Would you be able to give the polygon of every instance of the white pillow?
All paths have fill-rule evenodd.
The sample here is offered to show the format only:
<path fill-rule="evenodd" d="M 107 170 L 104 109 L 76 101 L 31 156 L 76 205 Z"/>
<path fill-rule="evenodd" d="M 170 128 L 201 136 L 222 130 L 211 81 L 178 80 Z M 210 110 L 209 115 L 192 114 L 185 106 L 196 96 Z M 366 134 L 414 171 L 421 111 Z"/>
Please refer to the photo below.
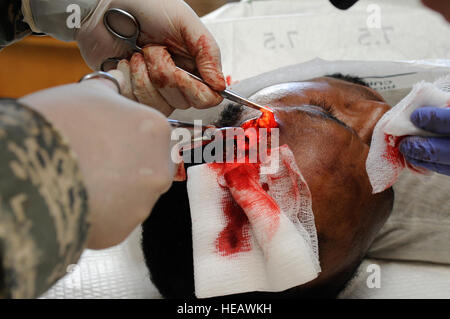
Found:
<path fill-rule="evenodd" d="M 338 298 L 343 299 L 404 299 L 421 298 L 446 299 L 450 298 L 450 265 L 440 265 L 429 263 L 366 259 L 360 266 L 354 278 L 349 282 L 344 290 L 340 294 Z M 375 280 L 375 275 L 379 275 L 379 281 Z"/>
<path fill-rule="evenodd" d="M 390 217 L 378 235 L 369 252 L 369 257 L 403 260 L 423 261 L 450 264 L 450 177 L 437 174 L 430 176 L 417 176 L 409 172 L 405 172 L 394 186 L 395 196 L 394 208 Z"/>

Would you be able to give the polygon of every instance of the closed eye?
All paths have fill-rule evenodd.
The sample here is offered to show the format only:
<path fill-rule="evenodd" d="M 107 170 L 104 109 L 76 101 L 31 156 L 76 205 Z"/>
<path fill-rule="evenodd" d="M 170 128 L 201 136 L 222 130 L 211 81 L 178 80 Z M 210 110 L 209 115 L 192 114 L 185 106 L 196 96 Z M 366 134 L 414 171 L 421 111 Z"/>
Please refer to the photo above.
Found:
<path fill-rule="evenodd" d="M 326 114 L 326 118 L 330 119 L 334 121 L 340 125 L 343 126 L 348 129 L 352 130 L 350 127 L 335 116 L 333 109 L 334 111 L 334 106 L 324 99 L 316 99 L 312 98 L 309 100 L 309 104 L 311 105 L 320 107 L 325 112 L 322 114 Z"/>

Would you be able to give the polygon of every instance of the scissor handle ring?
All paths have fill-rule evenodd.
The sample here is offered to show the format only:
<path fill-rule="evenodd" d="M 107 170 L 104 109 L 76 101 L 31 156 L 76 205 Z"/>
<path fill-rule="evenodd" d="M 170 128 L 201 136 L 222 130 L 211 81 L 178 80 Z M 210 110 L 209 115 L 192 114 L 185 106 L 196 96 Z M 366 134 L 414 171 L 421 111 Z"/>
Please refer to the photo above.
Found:
<path fill-rule="evenodd" d="M 120 85 L 118 81 L 115 77 L 108 73 L 100 71 L 98 71 L 93 73 L 85 75 L 84 77 L 79 80 L 79 83 L 82 83 L 81 82 L 93 79 L 97 79 L 101 78 L 102 79 L 106 79 L 112 81 L 116 86 L 118 90 L 118 92 L 121 96 L 121 89 Z"/>
<path fill-rule="evenodd" d="M 108 10 L 107 10 L 103 18 L 104 25 L 111 34 L 120 39 L 130 42 L 137 42 L 137 40 L 140 34 L 140 25 L 138 21 L 133 15 L 126 11 L 118 8 L 112 8 Z M 111 14 L 117 14 L 122 15 L 126 17 L 133 22 L 134 26 L 136 27 L 135 34 L 132 36 L 127 37 L 119 33 L 111 27 L 111 26 L 108 19 Z"/>

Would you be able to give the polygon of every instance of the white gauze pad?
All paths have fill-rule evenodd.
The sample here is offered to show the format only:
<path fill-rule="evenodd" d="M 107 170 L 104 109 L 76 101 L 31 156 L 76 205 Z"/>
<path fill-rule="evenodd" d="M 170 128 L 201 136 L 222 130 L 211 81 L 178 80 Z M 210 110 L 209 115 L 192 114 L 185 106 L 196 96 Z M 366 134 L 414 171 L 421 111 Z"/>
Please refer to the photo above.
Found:
<path fill-rule="evenodd" d="M 440 79 L 433 83 L 421 82 L 416 84 L 408 95 L 380 119 L 374 130 L 370 149 L 366 163 L 366 167 L 370 182 L 374 193 L 382 192 L 394 184 L 405 167 L 416 173 L 422 174 L 431 173 L 428 170 L 414 166 L 406 162 L 399 150 L 399 144 L 404 137 L 413 135 L 420 136 L 433 136 L 434 134 L 418 128 L 411 122 L 410 117 L 414 110 L 423 106 L 450 107 L 450 75 Z"/>
<path fill-rule="evenodd" d="M 309 282 L 317 277 L 320 270 L 317 239 L 311 200 L 311 193 L 296 164 L 294 156 L 287 146 L 279 147 L 279 169 L 277 173 L 263 176 L 254 164 L 206 164 L 188 168 L 188 181 L 187 185 L 191 210 L 195 287 L 195 293 L 198 298 L 204 298 L 256 291 L 278 292 Z"/>

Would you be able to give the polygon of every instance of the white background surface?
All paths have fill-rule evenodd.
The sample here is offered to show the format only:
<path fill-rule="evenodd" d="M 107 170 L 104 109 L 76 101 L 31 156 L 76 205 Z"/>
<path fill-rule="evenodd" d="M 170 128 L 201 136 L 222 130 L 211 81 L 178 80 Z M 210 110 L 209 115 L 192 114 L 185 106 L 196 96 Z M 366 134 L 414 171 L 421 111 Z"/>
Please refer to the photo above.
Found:
<path fill-rule="evenodd" d="M 283 1 L 253 1 L 246 3 L 232 3 L 207 16 L 203 19 L 221 46 L 224 72 L 235 80 L 240 80 L 266 72 L 277 68 L 318 58 L 329 60 L 389 60 L 450 59 L 450 26 L 439 14 L 424 7 L 416 0 L 361 0 L 347 11 L 338 10 L 327 0 L 287 0 Z M 368 27 L 367 21 L 370 20 L 373 4 L 379 7 L 381 29 Z"/>

